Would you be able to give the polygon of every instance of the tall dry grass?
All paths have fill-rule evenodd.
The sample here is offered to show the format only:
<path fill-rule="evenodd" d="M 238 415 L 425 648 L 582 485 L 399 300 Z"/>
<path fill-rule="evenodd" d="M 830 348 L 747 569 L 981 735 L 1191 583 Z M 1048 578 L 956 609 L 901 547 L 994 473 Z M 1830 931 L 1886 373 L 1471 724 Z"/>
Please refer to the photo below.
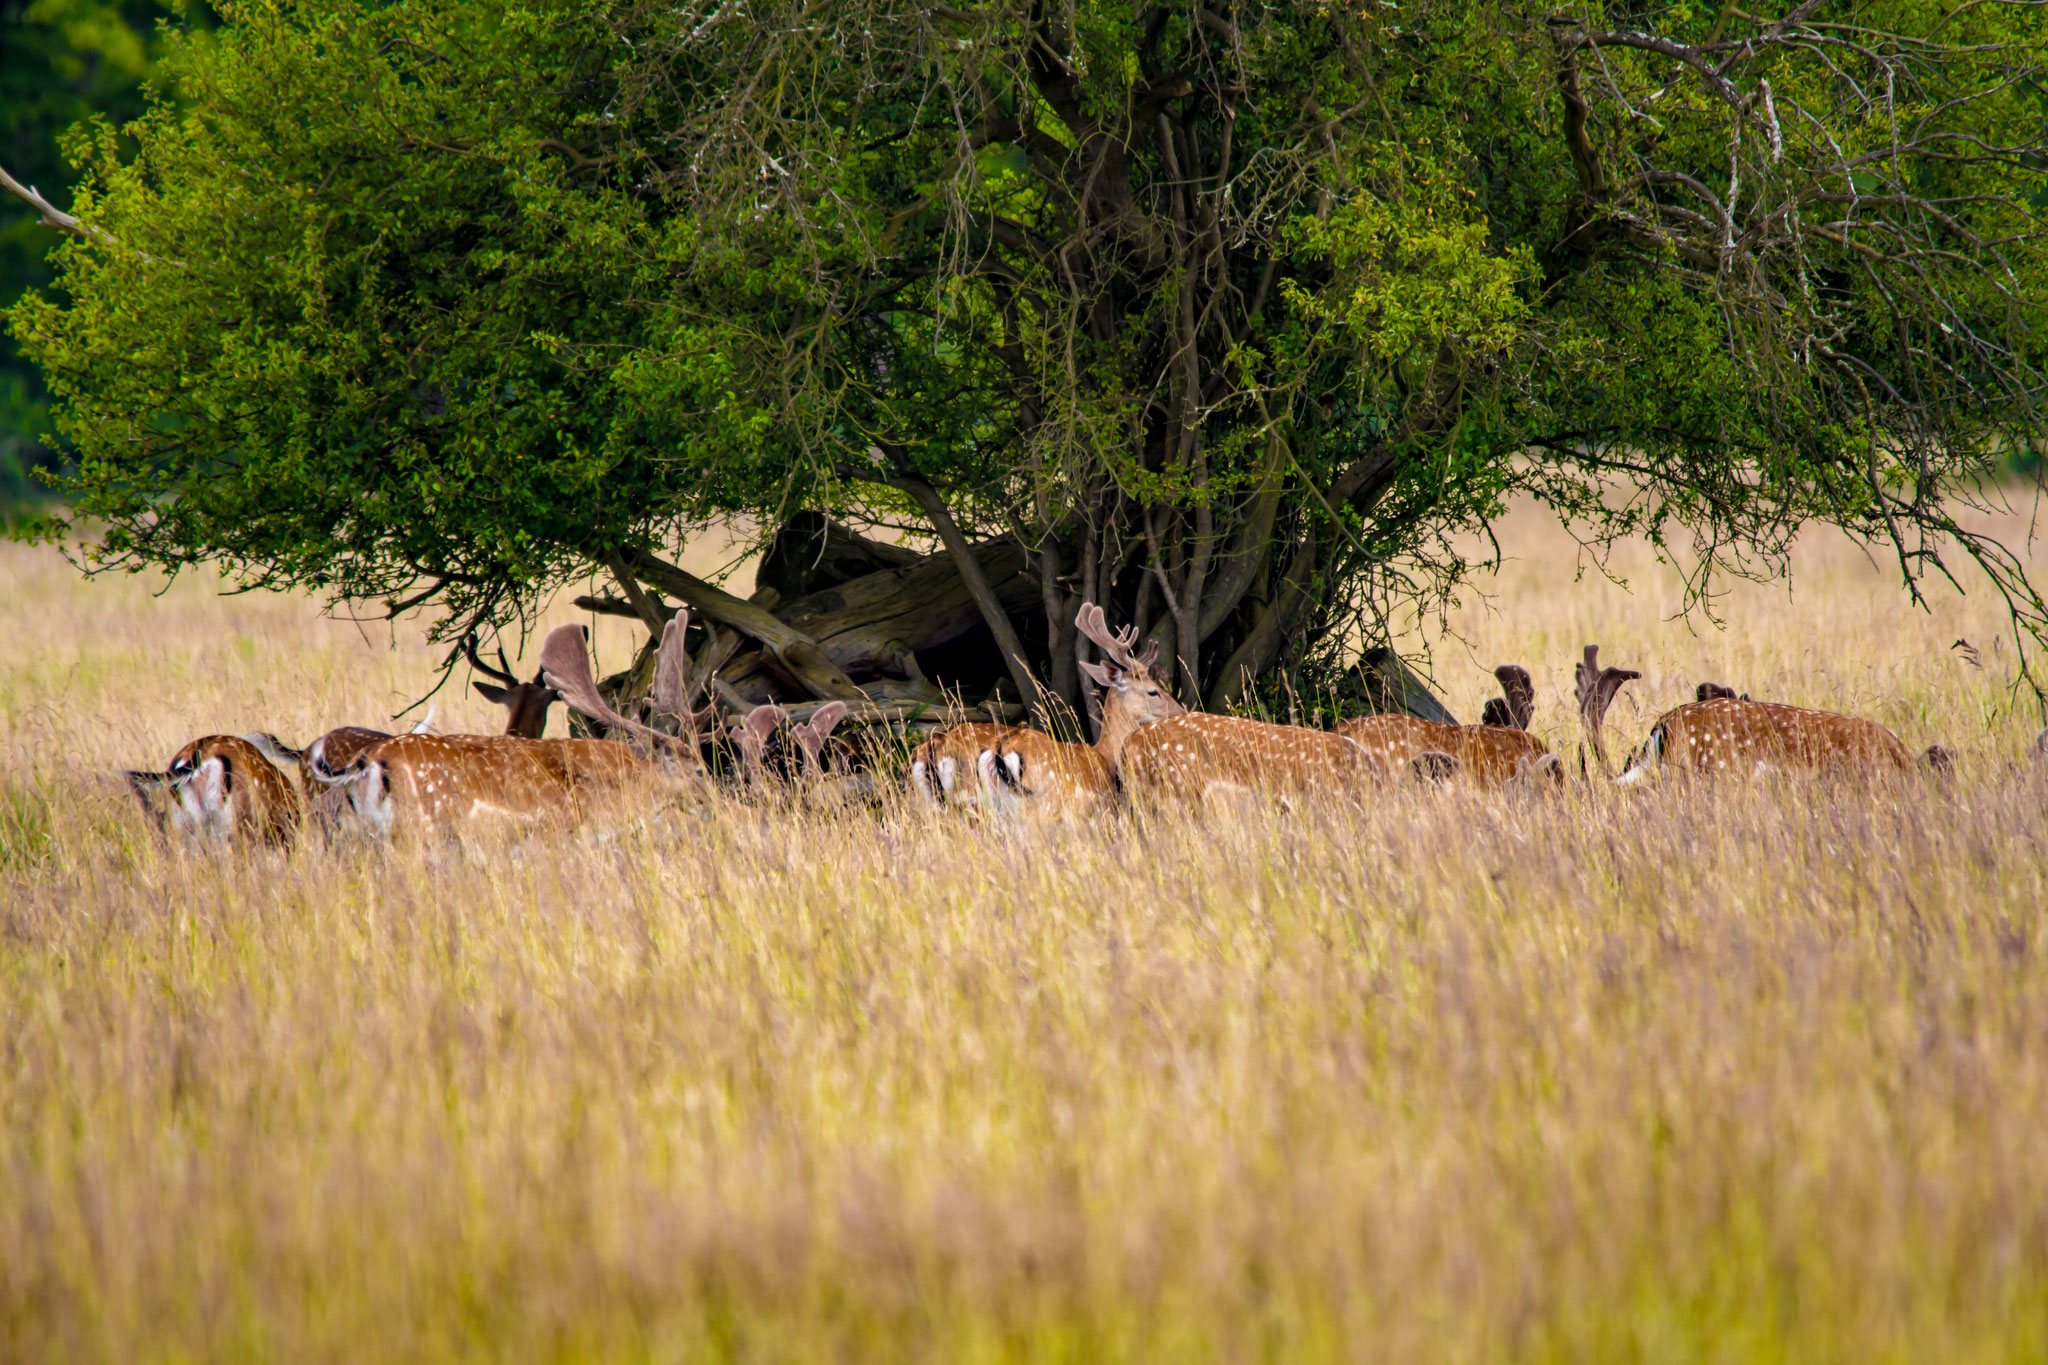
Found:
<path fill-rule="evenodd" d="M 420 643 L 323 619 L 305 601 L 79 579 L 45 553 L 0 549 L 0 1355 L 11 1360 L 877 1359 L 2036 1360 L 2048 1348 L 2048 775 L 2019 763 L 2038 722 L 2013 696 L 1993 602 L 1945 597 L 1924 617 L 1842 545 L 1803 549 L 1793 591 L 1748 589 L 1725 602 L 1726 635 L 1669 623 L 1676 589 L 1634 549 L 1619 558 L 1636 591 L 1571 578 L 1569 543 L 1530 520 L 1509 526 L 1510 566 L 1436 657 L 1452 705 L 1476 713 L 1486 665 L 1515 658 L 1537 671 L 1540 727 L 1566 739 L 1568 665 L 1587 639 L 1647 674 L 1613 724 L 1630 738 L 1704 676 L 1791 701 L 1840 703 L 1961 753 L 1956 786 L 1864 792 L 1777 786 L 1521 800 L 1401 795 L 1364 818 L 1326 810 L 1056 835 L 742 805 L 675 815 L 621 841 L 536 840 L 499 853 L 204 855 L 156 844 L 107 772 L 163 757 L 196 733 L 264 726 L 299 741 L 335 722 L 378 720 L 418 691 L 434 660 Z M 491 726 L 489 707 L 451 697 L 443 725 Z M 622 658 L 628 633 L 605 624 L 600 648 Z"/>

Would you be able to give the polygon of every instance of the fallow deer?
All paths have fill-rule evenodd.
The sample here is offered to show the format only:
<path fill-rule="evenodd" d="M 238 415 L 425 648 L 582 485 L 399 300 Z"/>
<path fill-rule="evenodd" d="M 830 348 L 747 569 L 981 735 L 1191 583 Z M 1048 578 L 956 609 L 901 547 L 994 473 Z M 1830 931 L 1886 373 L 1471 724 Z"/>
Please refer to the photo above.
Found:
<path fill-rule="evenodd" d="M 979 805 L 981 785 L 978 779 L 981 757 L 1018 728 L 1004 723 L 964 722 L 950 726 L 922 742 L 911 752 L 907 783 L 920 802 L 932 806 L 956 805 L 966 807 Z"/>
<path fill-rule="evenodd" d="M 1133 627 L 1111 634 L 1100 606 L 1083 604 L 1075 624 L 1105 655 L 1102 664 L 1082 663 L 1083 672 L 1104 692 L 1101 734 L 1094 749 L 1127 795 L 1141 804 L 1205 802 L 1216 796 L 1249 791 L 1293 796 L 1324 791 L 1355 799 L 1385 778 L 1385 768 L 1360 745 L 1333 733 L 1227 716 L 1187 712 L 1170 696 L 1154 671 L 1156 653 L 1131 654 L 1138 635 Z M 1009 769 L 1013 753 L 1026 758 L 1010 789 L 1021 792 L 1032 764 L 1019 746 L 1027 744 L 1040 748 L 1039 763 L 1049 766 L 1064 758 L 1071 766 L 1060 782 L 1048 782 L 1045 791 L 1078 792 L 1080 801 L 1099 799 L 1098 768 L 1070 749 L 1053 750 L 1044 742 L 1012 736 L 1003 741 L 995 760 Z"/>
<path fill-rule="evenodd" d="M 477 653 L 476 637 L 473 632 L 463 640 L 461 649 L 474 669 L 494 679 L 495 683 L 473 682 L 473 689 L 487 700 L 504 707 L 509 715 L 504 734 L 537 740 L 544 737 L 549 707 L 562 696 L 545 679 L 545 658 L 541 669 L 531 681 L 522 681 L 513 675 L 503 650 L 498 650 L 499 667 L 494 668 L 484 663 Z"/>
<path fill-rule="evenodd" d="M 1085 820 L 1106 813 L 1115 800 L 1117 790 L 1114 763 L 1100 740 L 1094 745 L 1061 741 L 1039 730 L 1011 727 L 976 757 L 977 787 L 986 793 L 992 813 L 1003 815 L 1025 813 Z M 1105 738 L 1112 734 L 1109 706 L 1105 704 L 1102 733 Z"/>
<path fill-rule="evenodd" d="M 1747 700 L 1716 684 L 1702 684 L 1693 700 L 1663 714 L 1627 760 L 1617 782 L 1634 785 L 1661 769 L 1696 775 L 1754 775 L 1780 770 L 1829 777 L 1897 776 L 1913 768 L 1913 757 L 1894 733 L 1874 721 L 1819 710 Z M 1640 677 L 1639 671 L 1600 667 L 1597 646 L 1588 645 L 1576 671 L 1576 694 L 1588 742 L 1603 774 L 1612 774 L 1602 731 L 1606 711 L 1624 683 Z M 1947 773 L 1953 765 L 1947 750 L 1932 744 L 1920 761 L 1936 773 Z"/>
<path fill-rule="evenodd" d="M 517 736 L 439 736 L 414 734 L 381 739 L 362 749 L 348 766 L 326 779 L 346 787 L 350 807 L 378 832 L 445 833 L 481 822 L 516 827 L 581 821 L 595 804 L 638 795 L 661 780 L 664 768 L 628 744 L 613 739 L 534 739 Z M 544 640 L 540 658 L 542 683 L 569 705 L 620 734 L 631 735 L 664 756 L 681 756 L 701 770 L 701 715 L 687 709 L 687 654 L 681 641 L 687 614 L 679 613 L 665 628 L 650 699 L 656 712 L 676 717 L 684 734 L 668 735 L 618 713 L 600 696 L 590 672 L 584 628 L 574 625 L 559 627 Z"/>
<path fill-rule="evenodd" d="M 278 847 L 289 846 L 301 820 L 300 800 L 290 780 L 265 755 L 257 743 L 240 736 L 213 735 L 196 739 L 177 751 L 164 773 L 129 771 L 126 776 L 145 812 L 162 831 L 227 841 L 256 840 Z"/>
<path fill-rule="evenodd" d="M 1534 688 L 1527 670 L 1517 665 L 1502 665 L 1493 670 L 1505 694 L 1487 702 L 1483 713 L 1487 722 L 1478 726 L 1463 726 L 1406 715 L 1379 715 L 1343 721 L 1335 732 L 1362 745 L 1391 772 L 1409 766 L 1421 776 L 1440 777 L 1441 764 L 1426 758 L 1427 754 L 1446 755 L 1456 760 L 1455 772 L 1482 786 L 1495 787 L 1541 775 L 1562 782 L 1560 764 L 1543 762 L 1549 747 L 1526 731 L 1534 708 Z"/>
<path fill-rule="evenodd" d="M 1094 745 L 1061 741 L 1039 730 L 1010 728 L 976 758 L 980 784 L 996 812 L 1088 819 L 1107 811 L 1116 798 L 1118 762 L 1133 737 L 1148 725 L 1186 714 L 1155 673 L 1160 645 L 1153 640 L 1139 656 L 1130 653 L 1137 636 L 1134 628 L 1112 635 L 1100 607 L 1084 603 L 1076 617 L 1076 626 L 1104 651 L 1104 663 L 1080 662 L 1081 670 L 1103 693 L 1099 735 Z"/>

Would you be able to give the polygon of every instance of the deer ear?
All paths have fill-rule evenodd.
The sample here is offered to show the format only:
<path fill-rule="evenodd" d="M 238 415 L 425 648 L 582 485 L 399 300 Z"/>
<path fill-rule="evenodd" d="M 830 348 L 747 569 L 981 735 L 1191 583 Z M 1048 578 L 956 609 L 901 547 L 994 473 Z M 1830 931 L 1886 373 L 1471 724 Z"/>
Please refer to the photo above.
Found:
<path fill-rule="evenodd" d="M 1079 667 L 1084 674 L 1100 688 L 1108 689 L 1114 686 L 1118 673 L 1114 666 L 1094 663 L 1086 661 L 1079 661 Z"/>
<path fill-rule="evenodd" d="M 474 682 L 473 689 L 486 700 L 495 704 L 505 705 L 508 689 L 481 682 Z"/>

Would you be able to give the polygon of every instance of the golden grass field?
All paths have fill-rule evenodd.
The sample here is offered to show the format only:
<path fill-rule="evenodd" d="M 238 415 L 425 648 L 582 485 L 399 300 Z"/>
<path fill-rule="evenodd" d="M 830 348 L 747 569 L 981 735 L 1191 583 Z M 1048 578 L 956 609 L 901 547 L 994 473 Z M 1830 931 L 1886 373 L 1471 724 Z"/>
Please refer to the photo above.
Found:
<path fill-rule="evenodd" d="M 1525 513 L 1503 529 L 1510 562 L 1434 656 L 1447 701 L 1475 717 L 1495 662 L 1525 661 L 1539 682 L 1538 730 L 1570 743 L 1569 668 L 1583 642 L 1645 672 L 1610 718 L 1620 748 L 1702 679 L 1882 719 L 1916 750 L 1937 738 L 1959 753 L 1957 782 L 1872 791 L 1741 785 L 1508 799 L 1400 794 L 1367 816 L 1315 812 L 1058 834 L 994 830 L 897 811 L 824 816 L 738 803 L 676 815 L 617 842 L 538 838 L 486 857 L 301 847 L 289 856 L 169 850 L 149 835 L 114 769 L 158 765 L 195 734 L 266 727 L 299 744 L 336 723 L 379 723 L 425 688 L 436 660 L 418 625 L 356 627 L 291 596 L 218 596 L 209 582 L 81 578 L 49 551 L 0 546 L 0 1356 L 9 1361 L 873 1360 L 2033 1361 L 2048 1353 L 2048 773 L 2023 761 L 2040 724 L 1988 594 L 1941 595 L 1926 615 L 1845 542 L 1817 535 L 1797 553 L 1793 586 L 1746 587 L 1723 602 L 1727 632 L 1672 621 L 1678 581 L 1635 546 L 1614 556 L 1633 591 L 1574 575 L 1571 542 Z M 441 728 L 497 728 L 494 709 L 449 691 Z M 600 623 L 601 663 L 625 658 L 628 628 Z"/>

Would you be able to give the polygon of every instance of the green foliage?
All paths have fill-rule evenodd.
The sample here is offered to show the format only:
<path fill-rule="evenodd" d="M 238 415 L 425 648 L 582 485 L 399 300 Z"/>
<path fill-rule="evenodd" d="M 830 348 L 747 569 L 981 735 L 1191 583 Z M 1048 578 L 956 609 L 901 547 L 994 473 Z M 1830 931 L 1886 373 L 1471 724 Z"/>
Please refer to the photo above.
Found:
<path fill-rule="evenodd" d="M 184 18 L 192 8 L 178 0 L 0 0 L 0 165 L 63 207 L 70 177 L 58 151 L 64 130 L 94 115 L 125 123 L 145 109 L 144 83 L 160 43 L 155 26 L 168 17 Z M 30 472 L 46 455 L 45 442 L 55 434 L 40 373 L 20 354 L 13 339 L 0 336 L 0 502 L 31 494 Z M 30 289 L 47 287 L 52 275 L 45 259 L 55 239 L 33 210 L 10 199 L 0 199 L 0 308 L 6 308 Z"/>
<path fill-rule="evenodd" d="M 63 248 L 59 284 L 13 310 L 13 329 L 46 370 L 82 462 L 66 493 L 110 531 L 90 553 L 103 563 L 225 562 L 244 579 L 452 609 L 451 632 L 518 611 L 567 578 L 728 515 L 773 520 L 805 502 L 901 522 L 908 488 L 930 483 L 969 530 L 1020 535 L 1055 607 L 1046 676 L 1073 697 L 1072 605 L 1091 596 L 1162 641 L 1189 697 L 1226 705 L 1275 665 L 1336 660 L 1394 603 L 1442 600 L 1471 568 L 1451 546 L 1526 491 L 1598 535 L 1691 535 L 1712 575 L 1765 569 L 1816 519 L 1890 545 L 1910 586 L 1956 545 L 1987 568 L 2026 628 L 2045 618 L 2016 561 L 1957 518 L 2002 453 L 2038 442 L 2042 351 L 2042 40 L 2027 14 L 1896 0 L 1780 23 L 1685 5 L 1569 9 L 1442 0 L 1396 7 L 935 4 L 854 0 L 821 25 L 789 6 L 674 5 L 329 0 L 228 6 L 218 41 L 173 44 L 167 99 L 126 130 L 81 131 L 82 216 L 104 234 Z"/>

